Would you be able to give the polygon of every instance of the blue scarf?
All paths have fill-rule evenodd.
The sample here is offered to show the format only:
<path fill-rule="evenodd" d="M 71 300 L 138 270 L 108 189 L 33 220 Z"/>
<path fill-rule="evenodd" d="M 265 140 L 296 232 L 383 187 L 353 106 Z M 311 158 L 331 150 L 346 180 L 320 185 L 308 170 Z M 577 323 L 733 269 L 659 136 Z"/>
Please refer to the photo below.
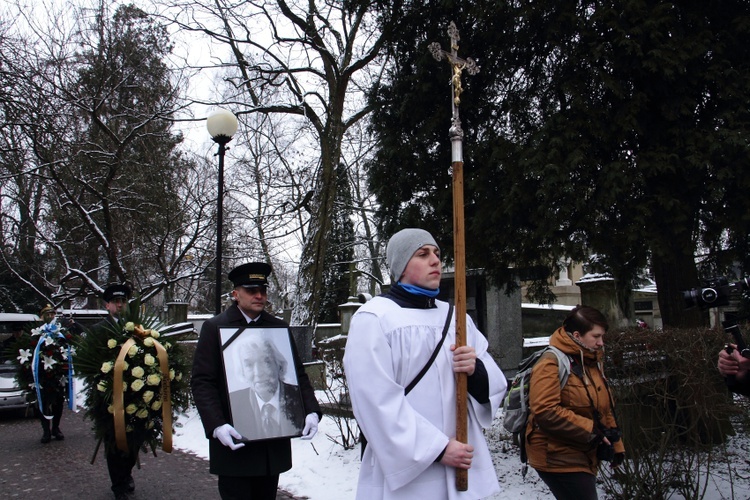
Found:
<path fill-rule="evenodd" d="M 404 284 L 399 281 L 397 284 L 405 290 L 410 293 L 417 295 L 421 295 L 433 298 L 439 294 L 439 288 L 434 290 L 428 289 L 413 285 L 409 284 Z"/>

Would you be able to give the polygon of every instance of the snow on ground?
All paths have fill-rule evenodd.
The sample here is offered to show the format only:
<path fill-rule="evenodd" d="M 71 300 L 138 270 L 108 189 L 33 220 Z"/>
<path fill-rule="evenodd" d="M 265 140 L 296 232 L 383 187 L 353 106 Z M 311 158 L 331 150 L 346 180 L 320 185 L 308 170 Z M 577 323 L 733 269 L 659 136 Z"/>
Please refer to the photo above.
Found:
<path fill-rule="evenodd" d="M 319 426 L 319 431 L 312 441 L 292 439 L 293 468 L 280 476 L 280 487 L 296 495 L 307 497 L 311 500 L 350 500 L 355 498 L 360 461 L 359 448 L 345 450 L 330 438 L 340 435 L 338 428 L 332 417 L 324 416 Z M 532 467 L 523 479 L 518 449 L 511 444 L 508 434 L 502 427 L 502 408 L 496 417 L 492 428 L 485 432 L 501 486 L 501 492 L 493 496 L 491 500 L 523 498 L 527 500 L 555 500 Z M 732 456 L 732 482 L 728 479 L 730 471 L 720 466 L 715 467 L 704 500 L 750 500 L 750 439 L 745 434 L 730 438 L 727 447 Z M 200 419 L 194 407 L 177 418 L 174 448 L 208 459 L 208 441 L 205 437 Z M 83 407 L 82 383 L 77 379 L 76 401 L 79 408 Z M 319 401 L 328 399 L 323 393 L 318 393 Z M 599 499 L 606 498 L 600 486 Z M 682 500 L 681 496 L 675 495 L 672 500 Z"/>
<path fill-rule="evenodd" d="M 313 500 L 350 500 L 355 498 L 357 479 L 360 464 L 359 449 L 345 450 L 327 436 L 338 436 L 338 428 L 332 418 L 324 416 L 320 424 L 318 433 L 311 442 L 293 438 L 293 468 L 280 476 L 280 487 L 296 495 L 305 496 Z M 552 496 L 534 470 L 530 467 L 524 481 L 522 477 L 518 449 L 511 444 L 501 424 L 502 419 L 497 417 L 492 429 L 487 431 L 488 440 L 502 491 L 491 499 L 501 499 L 554 500 Z M 705 500 L 750 499 L 750 440 L 745 436 L 736 436 L 730 440 L 729 449 L 736 452 L 734 484 L 728 483 L 726 470 L 720 471 L 713 476 Z M 179 418 L 177 432 L 174 439 L 175 447 L 208 459 L 208 442 L 204 435 L 200 420 L 195 410 L 191 409 L 188 414 Z M 600 486 L 599 491 L 600 500 L 606 498 Z M 675 500 L 682 498 L 675 495 Z"/>

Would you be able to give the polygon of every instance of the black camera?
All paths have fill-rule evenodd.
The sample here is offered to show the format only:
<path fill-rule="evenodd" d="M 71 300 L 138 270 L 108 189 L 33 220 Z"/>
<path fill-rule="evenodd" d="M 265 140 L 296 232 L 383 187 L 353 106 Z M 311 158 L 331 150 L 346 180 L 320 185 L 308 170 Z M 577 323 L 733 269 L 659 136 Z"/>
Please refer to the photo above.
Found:
<path fill-rule="evenodd" d="M 603 428 L 601 430 L 604 437 L 606 437 L 610 444 L 600 442 L 596 449 L 597 459 L 601 461 L 613 461 L 614 459 L 615 453 L 613 444 L 620 440 L 622 435 L 619 428 Z"/>
<path fill-rule="evenodd" d="M 750 278 L 746 277 L 736 282 L 730 283 L 726 277 L 716 277 L 705 280 L 704 287 L 687 290 L 682 292 L 686 309 L 697 306 L 703 310 L 728 305 L 732 295 L 745 290 L 750 290 Z"/>
<path fill-rule="evenodd" d="M 605 428 L 601 430 L 603 434 L 609 441 L 609 442 L 613 444 L 617 442 L 622 438 L 622 434 L 619 428 Z"/>

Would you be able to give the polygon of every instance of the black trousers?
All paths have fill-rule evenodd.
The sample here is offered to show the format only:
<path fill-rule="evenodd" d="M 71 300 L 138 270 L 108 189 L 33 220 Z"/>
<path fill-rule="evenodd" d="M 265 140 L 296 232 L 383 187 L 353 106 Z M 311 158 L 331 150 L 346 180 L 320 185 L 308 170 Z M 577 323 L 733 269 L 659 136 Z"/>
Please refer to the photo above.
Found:
<path fill-rule="evenodd" d="M 278 474 L 274 475 L 241 477 L 218 475 L 218 486 L 220 495 L 223 500 L 275 500 L 277 494 L 279 478 Z"/>
<path fill-rule="evenodd" d="M 116 449 L 112 449 L 106 456 L 107 465 L 110 478 L 112 484 L 111 489 L 115 494 L 129 492 L 133 484 L 132 474 L 132 470 L 136 463 L 136 455 L 129 454 Z"/>
<path fill-rule="evenodd" d="M 45 402 L 45 411 L 47 414 L 52 416 L 52 429 L 58 429 L 59 427 L 65 402 L 64 397 L 61 393 L 60 395 L 47 396 L 47 400 L 43 397 L 42 401 Z M 35 416 L 39 419 L 45 433 L 50 433 L 50 421 L 42 413 L 39 409 L 38 404 L 35 403 L 34 410 Z"/>
<path fill-rule="evenodd" d="M 542 480 L 546 483 L 550 490 L 557 500 L 598 500 L 596 488 L 596 476 L 588 473 L 579 472 L 567 473 L 555 473 L 536 471 Z"/>

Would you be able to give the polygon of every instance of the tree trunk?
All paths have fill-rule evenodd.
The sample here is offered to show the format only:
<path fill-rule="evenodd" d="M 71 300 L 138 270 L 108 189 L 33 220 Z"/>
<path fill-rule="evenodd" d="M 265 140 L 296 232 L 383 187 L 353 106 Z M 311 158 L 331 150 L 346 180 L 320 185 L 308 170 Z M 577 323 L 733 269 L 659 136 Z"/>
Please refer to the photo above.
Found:
<path fill-rule="evenodd" d="M 687 232 L 683 232 L 660 241 L 659 251 L 653 252 L 652 261 L 653 272 L 658 291 L 658 301 L 664 327 L 675 327 L 686 328 L 706 325 L 706 315 L 696 308 L 686 310 L 682 292 L 695 287 L 699 283 L 697 269 L 692 251 L 693 245 Z"/>
<path fill-rule="evenodd" d="M 314 208 L 312 214 L 307 238 L 303 247 L 299 273 L 298 284 L 299 295 L 292 315 L 292 325 L 312 326 L 319 314 L 321 303 L 323 280 L 323 269 L 331 231 L 331 222 L 334 206 L 336 187 L 335 166 L 340 159 L 341 143 L 341 137 L 337 136 L 329 141 L 321 140 L 324 145 L 328 141 L 328 147 L 323 147 L 320 173 L 312 203 Z"/>

